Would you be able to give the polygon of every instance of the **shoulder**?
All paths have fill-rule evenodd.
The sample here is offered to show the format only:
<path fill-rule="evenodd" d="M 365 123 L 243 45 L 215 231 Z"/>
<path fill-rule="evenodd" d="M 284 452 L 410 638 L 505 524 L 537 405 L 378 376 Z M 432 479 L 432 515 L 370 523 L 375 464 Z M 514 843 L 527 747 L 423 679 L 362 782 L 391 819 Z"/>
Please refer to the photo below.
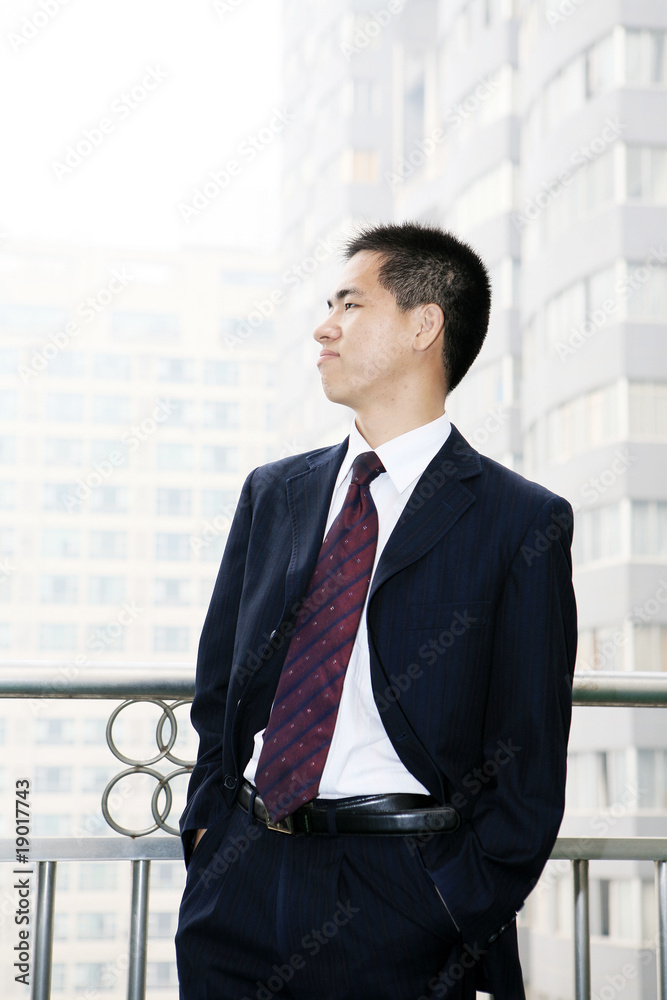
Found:
<path fill-rule="evenodd" d="M 341 443 L 284 457 L 277 460 L 257 467 L 249 475 L 246 481 L 246 486 L 251 489 L 253 493 L 276 487 L 280 484 L 284 484 L 289 479 L 307 472 L 316 467 L 337 461 L 339 465 L 347 447 L 347 439 Z"/>

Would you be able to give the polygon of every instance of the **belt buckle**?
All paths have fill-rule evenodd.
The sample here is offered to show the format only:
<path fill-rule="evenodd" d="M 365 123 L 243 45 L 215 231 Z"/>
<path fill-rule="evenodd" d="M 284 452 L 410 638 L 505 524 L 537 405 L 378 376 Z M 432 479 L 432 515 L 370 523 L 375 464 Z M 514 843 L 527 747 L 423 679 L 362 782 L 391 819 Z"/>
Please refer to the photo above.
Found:
<path fill-rule="evenodd" d="M 290 813 L 282 819 L 275 822 L 272 821 L 267 811 L 266 825 L 268 829 L 287 834 L 294 834 L 294 827 L 292 815 Z"/>

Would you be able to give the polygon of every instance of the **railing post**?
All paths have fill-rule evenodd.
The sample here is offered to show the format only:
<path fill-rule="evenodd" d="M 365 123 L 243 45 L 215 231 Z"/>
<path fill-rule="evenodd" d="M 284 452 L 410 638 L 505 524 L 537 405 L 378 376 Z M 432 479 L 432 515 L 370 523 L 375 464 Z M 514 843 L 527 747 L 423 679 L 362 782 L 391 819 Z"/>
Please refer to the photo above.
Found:
<path fill-rule="evenodd" d="M 590 1000 L 590 936 L 589 913 L 589 863 L 587 859 L 577 859 L 572 861 L 574 892 L 574 940 L 575 962 L 575 1000 Z"/>
<path fill-rule="evenodd" d="M 54 910 L 56 879 L 56 861 L 39 861 L 38 866 L 38 892 L 36 916 L 34 963 L 31 1000 L 49 1000 L 51 992 Z"/>
<path fill-rule="evenodd" d="M 127 996 L 128 1000 L 144 1000 L 146 987 L 147 932 L 148 922 L 150 867 L 150 860 L 133 860 L 132 865 L 132 894 L 129 953 L 128 989 Z"/>
<path fill-rule="evenodd" d="M 659 1000 L 667 1000 L 667 860 L 655 861 L 656 893 L 658 908 L 657 966 L 658 994 Z"/>

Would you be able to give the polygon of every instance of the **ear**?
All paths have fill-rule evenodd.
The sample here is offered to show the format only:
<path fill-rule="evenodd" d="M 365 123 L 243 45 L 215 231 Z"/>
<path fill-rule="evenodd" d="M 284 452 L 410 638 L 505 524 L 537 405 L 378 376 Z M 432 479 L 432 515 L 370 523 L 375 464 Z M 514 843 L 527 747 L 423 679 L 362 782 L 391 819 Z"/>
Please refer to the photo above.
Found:
<path fill-rule="evenodd" d="M 413 346 L 415 350 L 426 351 L 439 340 L 440 336 L 444 329 L 444 316 L 442 308 L 433 302 L 419 307 L 415 310 L 415 318 L 418 325 L 418 329 L 413 338 Z"/>

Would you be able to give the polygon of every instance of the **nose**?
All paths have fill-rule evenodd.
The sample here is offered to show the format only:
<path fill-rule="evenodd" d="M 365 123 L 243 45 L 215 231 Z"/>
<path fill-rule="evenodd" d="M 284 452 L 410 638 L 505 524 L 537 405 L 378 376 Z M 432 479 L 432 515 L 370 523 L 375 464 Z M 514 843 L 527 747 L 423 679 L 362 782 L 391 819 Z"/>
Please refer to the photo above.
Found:
<path fill-rule="evenodd" d="M 313 337 L 319 344 L 326 340 L 336 340 L 340 335 L 340 328 L 333 312 L 326 317 L 324 321 L 317 326 L 313 332 Z"/>

